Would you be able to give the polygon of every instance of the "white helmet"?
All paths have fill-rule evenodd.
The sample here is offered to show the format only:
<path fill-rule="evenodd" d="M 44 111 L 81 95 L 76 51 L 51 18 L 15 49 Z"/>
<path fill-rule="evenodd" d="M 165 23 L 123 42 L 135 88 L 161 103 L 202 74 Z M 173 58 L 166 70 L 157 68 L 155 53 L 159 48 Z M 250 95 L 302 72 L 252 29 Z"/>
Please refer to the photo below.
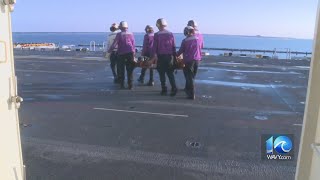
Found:
<path fill-rule="evenodd" d="M 197 22 L 193 20 L 189 20 L 187 26 L 197 27 L 198 26 Z"/>
<path fill-rule="evenodd" d="M 120 28 L 128 28 L 128 23 L 125 21 L 121 21 L 119 27 Z"/>
<path fill-rule="evenodd" d="M 167 21 L 163 18 L 161 18 L 157 20 L 156 25 L 158 28 L 162 26 L 166 27 L 167 25 L 168 27 Z"/>

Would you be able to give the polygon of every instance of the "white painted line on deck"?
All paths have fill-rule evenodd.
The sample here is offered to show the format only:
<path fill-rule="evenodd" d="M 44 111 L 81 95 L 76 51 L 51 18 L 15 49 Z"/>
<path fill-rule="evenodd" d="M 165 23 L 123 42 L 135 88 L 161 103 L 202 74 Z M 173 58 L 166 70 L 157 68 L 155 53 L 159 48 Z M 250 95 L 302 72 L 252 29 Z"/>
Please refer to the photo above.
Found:
<path fill-rule="evenodd" d="M 303 126 L 303 124 L 293 124 L 293 126 Z"/>
<path fill-rule="evenodd" d="M 186 115 L 172 114 L 158 113 L 148 112 L 138 111 L 134 111 L 124 110 L 116 109 L 100 108 L 92 108 L 95 110 L 111 111 L 120 112 L 132 113 L 141 114 L 145 114 L 154 115 L 165 116 L 178 117 L 182 117 L 187 118 L 190 116 Z"/>
<path fill-rule="evenodd" d="M 15 71 L 20 72 L 28 72 L 43 73 L 48 73 L 63 74 L 67 74 L 80 75 L 84 75 L 88 73 L 82 73 L 68 72 L 54 71 L 50 71 L 36 70 L 19 70 L 19 69 Z"/>
<path fill-rule="evenodd" d="M 259 70 L 247 70 L 231 69 L 222 68 L 210 67 L 199 67 L 200 70 L 206 70 L 223 71 L 231 72 L 248 73 L 257 73 L 274 74 L 294 74 L 299 75 L 302 73 L 292 72 L 281 72 L 275 71 Z M 301 70 L 300 67 L 299 69 Z"/>
<path fill-rule="evenodd" d="M 225 111 L 229 112 L 230 111 L 250 112 L 258 112 L 263 114 L 268 113 L 266 114 L 285 115 L 289 115 L 296 114 L 295 112 L 289 111 L 275 110 L 261 111 L 261 110 L 256 108 L 236 107 L 222 106 L 214 105 L 210 106 L 198 104 L 178 103 L 174 102 L 162 101 L 151 100 L 153 101 L 143 100 L 134 101 L 128 101 L 128 103 L 138 104 L 136 103 L 147 105 L 155 105 L 160 106 L 158 105 L 167 106 L 183 106 L 189 108 L 198 108 L 207 110 L 211 111 L 212 110 L 218 110 Z"/>
<path fill-rule="evenodd" d="M 297 68 L 306 69 L 310 69 L 310 66 L 294 66 Z"/>
<path fill-rule="evenodd" d="M 295 107 L 290 104 L 285 97 L 281 96 L 281 95 L 277 90 L 276 86 L 272 84 L 270 84 L 271 87 L 274 91 L 282 100 L 292 111 L 292 112 L 296 112 L 296 111 Z"/>

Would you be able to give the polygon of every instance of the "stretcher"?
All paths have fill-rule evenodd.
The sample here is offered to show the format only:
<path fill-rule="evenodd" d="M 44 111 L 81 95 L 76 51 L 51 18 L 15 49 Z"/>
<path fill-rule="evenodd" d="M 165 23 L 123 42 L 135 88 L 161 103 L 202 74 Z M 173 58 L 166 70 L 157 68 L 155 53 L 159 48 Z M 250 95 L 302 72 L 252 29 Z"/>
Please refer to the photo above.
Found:
<path fill-rule="evenodd" d="M 142 56 L 138 58 L 136 62 L 136 67 L 144 68 L 151 69 L 149 68 L 156 69 L 157 67 L 157 66 L 155 62 L 155 61 L 150 58 L 145 56 Z M 180 58 L 176 58 L 173 63 L 173 68 L 176 69 L 182 69 L 186 66 L 185 65 L 182 58 L 178 57 Z"/>

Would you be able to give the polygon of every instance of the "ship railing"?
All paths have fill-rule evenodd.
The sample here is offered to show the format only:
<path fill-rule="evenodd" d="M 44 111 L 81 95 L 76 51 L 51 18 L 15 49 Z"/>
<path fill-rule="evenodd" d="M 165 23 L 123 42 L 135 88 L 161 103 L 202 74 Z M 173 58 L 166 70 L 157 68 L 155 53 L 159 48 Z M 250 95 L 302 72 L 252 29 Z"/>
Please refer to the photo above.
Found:
<path fill-rule="evenodd" d="M 103 42 L 102 47 L 104 51 L 106 48 L 106 42 Z"/>
<path fill-rule="evenodd" d="M 96 51 L 96 42 L 95 41 L 91 41 L 90 43 L 90 47 L 89 50 L 92 51 Z"/>

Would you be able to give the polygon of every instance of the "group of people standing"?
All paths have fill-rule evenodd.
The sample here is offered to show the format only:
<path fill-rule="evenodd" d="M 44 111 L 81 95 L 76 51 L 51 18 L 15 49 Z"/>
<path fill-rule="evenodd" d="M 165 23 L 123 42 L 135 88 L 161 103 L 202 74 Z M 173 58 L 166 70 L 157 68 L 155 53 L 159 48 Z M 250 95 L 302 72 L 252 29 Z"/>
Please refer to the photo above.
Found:
<path fill-rule="evenodd" d="M 159 74 L 161 85 L 161 95 L 168 95 L 168 89 L 166 85 L 166 76 L 168 77 L 171 87 L 171 91 L 170 96 L 175 96 L 178 90 L 176 85 L 174 73 L 176 60 L 179 57 L 183 56 L 183 61 L 185 65 L 183 70 L 186 81 L 185 91 L 188 99 L 195 99 L 195 95 L 194 80 L 196 76 L 199 64 L 201 60 L 201 50 L 203 47 L 203 37 L 197 29 L 197 23 L 193 20 L 188 21 L 187 25 L 184 29 L 184 34 L 186 37 L 182 42 L 178 53 L 176 50 L 175 39 L 172 32 L 166 29 L 168 25 L 166 19 L 161 18 L 156 21 L 156 25 L 159 31 L 155 33 L 153 27 L 149 25 L 146 25 L 142 51 L 140 55 L 150 58 L 150 62 L 155 63 Z M 120 88 L 124 90 L 125 68 L 127 72 L 127 77 L 128 89 L 133 89 L 133 71 L 135 67 L 135 55 L 136 51 L 135 46 L 135 40 L 133 35 L 134 34 L 128 31 L 128 22 L 123 21 L 118 25 L 115 23 L 111 25 L 110 30 L 111 32 L 108 37 L 107 56 L 110 59 L 112 72 L 114 77 L 114 82 L 120 84 Z M 154 73 L 152 68 L 150 68 L 150 78 L 147 85 L 152 86 L 154 85 Z M 142 85 L 144 82 L 145 74 L 147 70 L 146 68 L 142 68 L 140 78 L 138 80 Z M 119 28 L 121 32 L 117 32 Z"/>

